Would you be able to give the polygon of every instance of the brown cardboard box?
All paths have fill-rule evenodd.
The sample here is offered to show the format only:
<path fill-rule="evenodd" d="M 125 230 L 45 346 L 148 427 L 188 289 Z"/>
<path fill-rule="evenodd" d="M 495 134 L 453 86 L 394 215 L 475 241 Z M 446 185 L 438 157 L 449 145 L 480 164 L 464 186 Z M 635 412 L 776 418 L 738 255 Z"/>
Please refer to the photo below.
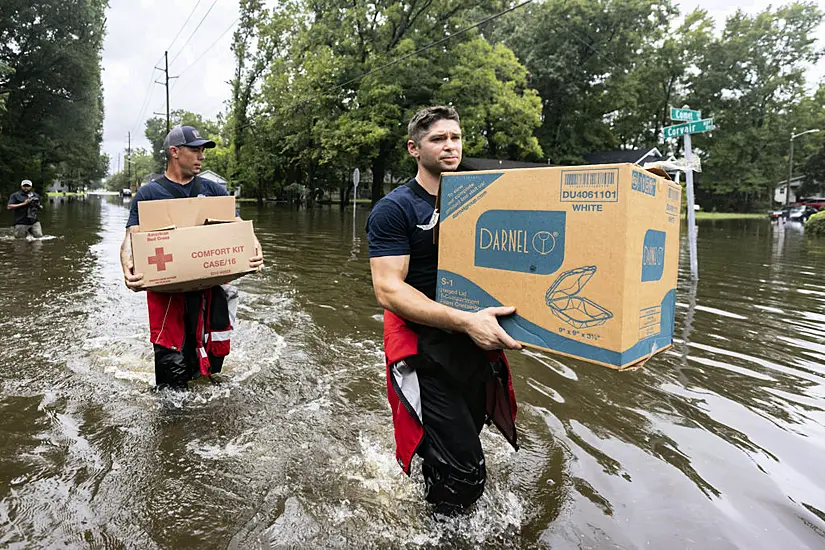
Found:
<path fill-rule="evenodd" d="M 234 197 L 202 197 L 189 199 L 175 199 L 156 201 L 143 201 L 138 204 L 140 224 L 140 230 L 131 234 L 132 250 L 136 273 L 144 273 L 144 288 L 158 292 L 179 292 L 205 289 L 233 280 L 253 271 L 249 266 L 249 258 L 255 255 L 255 238 L 251 221 L 228 221 L 224 223 L 204 224 L 210 218 L 234 219 L 235 210 Z"/>
<path fill-rule="evenodd" d="M 173 226 L 178 227 L 191 227 L 204 225 L 207 219 L 226 220 L 235 220 L 235 196 L 221 196 L 219 197 L 205 197 L 151 201 L 142 201 L 138 203 L 138 210 L 140 225 L 140 231 L 152 231 Z"/>
<path fill-rule="evenodd" d="M 524 345 L 619 369 L 631 366 L 672 345 L 678 261 L 681 187 L 668 179 L 632 164 L 556 167 L 442 174 L 440 191 L 439 258 L 437 301 L 468 312 L 499 305 L 516 306 L 516 314 L 499 320 L 507 333 Z"/>

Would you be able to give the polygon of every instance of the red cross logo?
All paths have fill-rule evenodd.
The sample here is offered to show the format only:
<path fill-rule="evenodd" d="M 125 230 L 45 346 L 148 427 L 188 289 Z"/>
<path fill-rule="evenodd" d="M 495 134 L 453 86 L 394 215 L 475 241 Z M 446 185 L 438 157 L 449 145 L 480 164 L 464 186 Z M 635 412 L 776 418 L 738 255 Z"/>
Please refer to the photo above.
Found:
<path fill-rule="evenodd" d="M 148 258 L 149 265 L 157 265 L 157 271 L 166 271 L 166 263 L 171 263 L 173 260 L 173 255 L 169 254 L 164 254 L 164 250 L 161 246 L 160 248 L 155 248 L 155 255 Z"/>

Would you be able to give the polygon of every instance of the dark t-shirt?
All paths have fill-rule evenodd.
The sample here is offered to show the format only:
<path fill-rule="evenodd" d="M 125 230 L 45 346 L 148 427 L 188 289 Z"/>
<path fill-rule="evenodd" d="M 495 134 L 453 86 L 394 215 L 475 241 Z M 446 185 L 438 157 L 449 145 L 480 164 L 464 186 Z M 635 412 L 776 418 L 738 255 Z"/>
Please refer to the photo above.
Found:
<path fill-rule="evenodd" d="M 200 185 L 200 193 L 196 196 L 227 196 L 228 194 L 222 186 L 209 180 L 196 176 L 189 183 L 182 185 L 172 181 L 164 176 L 139 188 L 131 202 L 130 214 L 126 226 L 127 228 L 135 225 L 139 225 L 138 204 L 140 201 L 173 199 L 181 197 L 173 195 L 159 182 L 165 181 L 180 189 L 185 196 L 189 197 L 195 181 L 197 179 Z"/>
<path fill-rule="evenodd" d="M 369 216 L 366 227 L 368 238 L 370 258 L 390 256 L 410 256 L 409 268 L 405 282 L 434 300 L 435 296 L 437 276 L 438 250 L 433 241 L 433 230 L 435 226 L 435 209 L 436 197 L 428 193 L 413 179 L 410 183 L 396 188 L 376 204 Z"/>
<path fill-rule="evenodd" d="M 13 210 L 14 225 L 31 225 L 37 222 L 37 207 L 32 205 L 26 207 L 18 208 Z M 10 196 L 8 203 L 10 205 L 22 204 L 29 198 L 39 198 L 39 195 L 33 191 L 28 193 L 22 191 L 18 191 Z"/>

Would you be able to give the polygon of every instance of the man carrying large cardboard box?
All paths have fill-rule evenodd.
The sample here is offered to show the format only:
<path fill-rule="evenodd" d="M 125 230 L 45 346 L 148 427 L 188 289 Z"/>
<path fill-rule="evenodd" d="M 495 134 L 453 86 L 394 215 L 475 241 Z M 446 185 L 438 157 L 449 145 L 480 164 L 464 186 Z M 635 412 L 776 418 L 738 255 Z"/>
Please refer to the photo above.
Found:
<path fill-rule="evenodd" d="M 377 300 L 384 309 L 384 342 L 387 365 L 388 399 L 391 405 L 395 432 L 397 461 L 408 475 L 413 455 L 418 454 L 423 460 L 422 472 L 426 485 L 426 500 L 435 505 L 438 512 L 451 513 L 469 508 L 483 494 L 486 470 L 479 434 L 485 422 L 490 419 L 516 449 L 516 405 L 508 364 L 502 349 L 519 349 L 520 345 L 506 334 L 499 325 L 497 317 L 514 313 L 513 307 L 488 308 L 474 313 L 454 309 L 435 302 L 438 256 L 438 249 L 433 237 L 439 214 L 435 207 L 441 173 L 455 170 L 461 161 L 462 147 L 459 115 L 451 107 L 431 107 L 419 111 L 408 124 L 408 153 L 417 160 L 417 176 L 376 203 L 367 223 L 372 279 Z"/>
<path fill-rule="evenodd" d="M 209 375 L 220 372 L 224 357 L 228 352 L 228 335 L 232 328 L 234 304 L 229 303 L 237 297 L 229 296 L 220 285 L 203 291 L 164 294 L 147 291 L 151 340 L 154 346 L 156 384 L 158 389 L 186 389 L 188 381 L 202 374 Z M 220 185 L 198 176 L 206 148 L 214 148 L 216 144 L 210 140 L 201 138 L 197 130 L 190 126 L 176 126 L 167 135 L 164 144 L 168 165 L 164 176 L 141 187 L 133 198 L 125 236 L 120 253 L 126 286 L 135 292 L 143 290 L 144 274 L 134 272 L 130 235 L 139 229 L 139 213 L 138 204 L 142 201 L 164 200 L 182 198 L 226 196 L 227 192 Z M 249 259 L 250 270 L 262 267 L 263 259 L 260 244 L 255 238 L 255 255 Z"/>

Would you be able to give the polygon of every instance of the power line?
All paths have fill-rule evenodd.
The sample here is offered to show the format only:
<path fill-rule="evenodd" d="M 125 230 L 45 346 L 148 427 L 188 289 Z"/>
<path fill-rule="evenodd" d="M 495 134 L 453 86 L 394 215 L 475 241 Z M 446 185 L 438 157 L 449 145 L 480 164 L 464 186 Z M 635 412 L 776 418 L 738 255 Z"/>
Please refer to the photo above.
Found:
<path fill-rule="evenodd" d="M 172 59 L 171 64 L 181 55 L 185 48 L 194 36 L 216 4 L 218 0 L 214 0 L 213 2 L 203 17 L 200 21 L 197 26 L 183 45 L 176 56 Z"/>
<path fill-rule="evenodd" d="M 177 76 L 170 77 L 169 74 L 168 52 L 164 52 L 165 67 L 162 69 L 155 67 L 159 70 L 163 71 L 165 75 L 165 81 L 163 82 L 156 81 L 157 83 L 165 86 L 166 94 L 166 130 L 168 135 L 170 128 L 170 90 L 169 83 L 170 79 L 175 79 L 179 77 Z"/>
<path fill-rule="evenodd" d="M 135 131 L 140 123 L 151 100 L 151 95 L 152 83 L 154 79 L 154 67 L 151 73 L 147 88 L 144 94 L 144 98 L 140 108 L 135 122 L 132 127 L 132 131 Z M 166 50 L 166 51 L 170 50 L 183 31 L 186 27 L 202 1 L 203 0 L 198 0 L 184 22 L 179 29 Z M 153 65 L 155 68 L 162 58 L 159 58 Z"/>
<path fill-rule="evenodd" d="M 342 88 L 347 85 L 377 73 L 419 54 L 435 47 L 511 12 L 533 2 L 535 0 L 526 0 L 521 3 L 501 11 L 445 37 L 430 43 L 408 54 L 404 55 L 367 72 L 336 85 L 331 86 L 327 91 L 297 102 L 280 109 L 282 111 L 292 109 L 309 102 L 324 96 L 330 91 Z M 237 129 L 242 129 L 251 125 L 253 121 L 250 121 L 245 124 L 238 126 Z"/>
<path fill-rule="evenodd" d="M 145 113 L 145 111 L 151 99 L 152 84 L 154 80 L 154 66 L 163 58 L 159 58 L 154 64 L 153 62 L 153 68 L 150 74 L 150 79 L 149 79 L 147 88 L 145 92 L 144 99 L 139 110 L 138 115 L 132 127 L 132 131 L 135 131 L 137 127 Z"/>
<path fill-rule="evenodd" d="M 198 0 L 194 7 L 190 12 L 187 18 L 176 34 L 172 41 L 167 48 L 167 51 L 171 50 L 172 47 L 179 36 L 190 20 L 193 14 L 194 14 L 202 0 Z"/>
<path fill-rule="evenodd" d="M 178 77 L 182 75 L 199 62 L 213 47 L 217 45 L 220 41 L 237 23 L 239 19 L 235 19 L 230 25 L 208 48 L 201 53 L 201 54 L 195 61 L 188 65 L 182 70 L 178 73 Z M 173 85 L 172 89 L 174 90 L 178 84 L 179 81 Z M 187 79 L 187 84 L 189 81 Z"/>

